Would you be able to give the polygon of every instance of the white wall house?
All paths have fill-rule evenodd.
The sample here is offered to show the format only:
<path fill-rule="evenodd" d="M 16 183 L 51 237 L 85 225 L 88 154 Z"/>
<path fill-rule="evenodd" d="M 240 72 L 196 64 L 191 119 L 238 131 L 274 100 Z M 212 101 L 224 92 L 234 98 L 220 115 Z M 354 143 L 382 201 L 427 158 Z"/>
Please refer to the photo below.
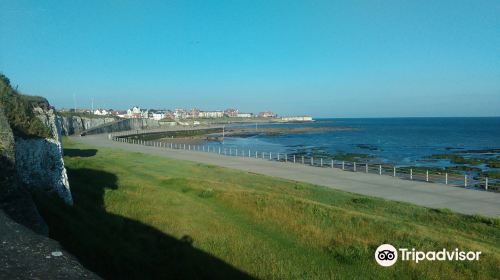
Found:
<path fill-rule="evenodd" d="M 174 118 L 177 119 L 183 119 L 187 118 L 188 114 L 188 113 L 185 109 L 181 109 L 177 108 L 174 111 Z"/>
<path fill-rule="evenodd" d="M 102 116 L 107 115 L 110 113 L 104 109 L 97 109 L 94 111 L 94 115 L 98 115 Z"/>
<path fill-rule="evenodd" d="M 222 118 L 224 116 L 224 112 L 222 111 L 200 111 L 199 116 L 199 117 L 204 118 Z"/>
<path fill-rule="evenodd" d="M 152 115 L 152 119 L 157 120 L 161 120 L 165 118 L 165 113 L 160 112 L 162 113 L 157 112 L 159 113 L 153 113 Z"/>
<path fill-rule="evenodd" d="M 132 116 L 136 114 L 141 114 L 141 110 L 140 107 L 135 106 L 132 108 L 127 110 L 127 114 L 128 116 Z"/>
<path fill-rule="evenodd" d="M 251 113 L 239 113 L 238 112 L 237 117 L 244 118 L 249 118 L 253 117 L 253 114 Z"/>

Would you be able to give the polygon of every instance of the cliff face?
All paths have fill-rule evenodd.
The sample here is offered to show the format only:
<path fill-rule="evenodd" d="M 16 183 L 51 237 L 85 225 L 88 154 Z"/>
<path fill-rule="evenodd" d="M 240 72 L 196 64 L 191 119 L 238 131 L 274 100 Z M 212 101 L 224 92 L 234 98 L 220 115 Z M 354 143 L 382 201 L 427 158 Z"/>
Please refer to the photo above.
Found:
<path fill-rule="evenodd" d="M 100 279 L 96 275 L 84 268 L 76 258 L 65 252 L 57 242 L 47 237 L 49 229 L 38 211 L 29 189 L 35 189 L 58 194 L 67 203 L 72 205 L 72 198 L 62 156 L 62 149 L 60 141 L 61 121 L 45 99 L 38 97 L 20 95 L 11 87 L 8 79 L 0 73 L 0 279 Z"/>
<path fill-rule="evenodd" d="M 31 228 L 40 233 L 46 233 L 48 229 L 38 214 L 29 190 L 41 190 L 51 193 L 55 193 L 67 203 L 72 205 L 72 200 L 67 176 L 62 157 L 62 149 L 60 141 L 60 122 L 53 109 L 51 109 L 46 99 L 40 97 L 21 95 L 11 87 L 8 79 L 0 74 L 0 209 L 3 210 L 18 222 Z"/>
<path fill-rule="evenodd" d="M 16 160 L 15 155 L 15 142 L 13 134 L 8 121 L 1 107 L 0 108 L 0 213 L 2 210 L 7 214 L 15 221 L 31 229 L 37 233 L 44 235 L 48 235 L 48 230 L 47 226 L 39 214 L 29 192 L 19 179 L 15 165 Z"/>
<path fill-rule="evenodd" d="M 34 110 L 35 116 L 49 129 L 50 137 L 42 138 L 33 138 L 15 137 L 15 146 L 16 168 L 22 182 L 30 188 L 37 189 L 41 189 L 48 192 L 55 192 L 67 203 L 71 205 L 73 203 L 66 171 L 62 157 L 61 132 L 61 120 L 55 113 L 53 109 L 44 110 L 43 108 L 35 107 Z"/>
<path fill-rule="evenodd" d="M 159 122 L 151 119 L 117 119 L 110 117 L 92 117 L 63 115 L 61 119 L 62 134 L 65 135 L 81 134 L 82 133 L 86 135 L 102 133 L 107 133 L 130 130 L 150 128 L 157 128 L 161 126 Z"/>
<path fill-rule="evenodd" d="M 99 118 L 89 117 L 73 116 L 70 115 L 66 116 L 61 116 L 61 121 L 62 135 L 69 135 L 78 134 L 86 130 L 116 121 L 116 119 L 111 117 L 105 117 Z"/>

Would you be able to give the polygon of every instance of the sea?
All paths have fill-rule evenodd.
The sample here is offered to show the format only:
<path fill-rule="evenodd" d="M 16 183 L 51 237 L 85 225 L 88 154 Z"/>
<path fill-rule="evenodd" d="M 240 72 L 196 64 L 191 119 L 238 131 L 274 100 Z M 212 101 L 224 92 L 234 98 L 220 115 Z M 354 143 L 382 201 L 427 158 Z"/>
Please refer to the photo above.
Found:
<path fill-rule="evenodd" d="M 263 127 L 344 127 L 353 128 L 352 130 L 330 131 L 318 131 L 295 134 L 269 135 L 258 133 L 250 137 L 225 137 L 224 142 L 208 144 L 227 148 L 238 149 L 242 152 L 248 150 L 262 152 L 285 153 L 291 154 L 300 152 L 313 155 L 319 151 L 324 155 L 333 157 L 337 154 L 344 153 L 369 155 L 364 161 L 402 166 L 416 166 L 443 167 L 455 165 L 448 160 L 429 159 L 431 155 L 459 153 L 465 157 L 487 157 L 499 159 L 500 155 L 500 117 L 462 117 L 460 118 L 334 118 L 317 119 L 310 123 L 277 123 L 237 125 L 241 127 L 255 128 L 257 133 Z M 484 170 L 488 170 L 488 166 L 480 166 Z"/>

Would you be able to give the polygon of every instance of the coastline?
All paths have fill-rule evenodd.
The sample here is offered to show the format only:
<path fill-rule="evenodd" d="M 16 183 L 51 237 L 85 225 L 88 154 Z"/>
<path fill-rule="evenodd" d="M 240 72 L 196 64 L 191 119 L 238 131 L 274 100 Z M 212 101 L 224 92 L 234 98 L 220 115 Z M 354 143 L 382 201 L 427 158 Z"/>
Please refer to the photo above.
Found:
<path fill-rule="evenodd" d="M 351 162 L 388 165 L 415 171 L 433 174 L 468 175 L 470 179 L 478 180 L 491 179 L 489 186 L 498 188 L 498 179 L 500 179 L 500 151 L 494 140 L 498 133 L 490 128 L 491 124 L 487 124 L 477 139 L 491 139 L 489 144 L 483 145 L 485 140 L 470 142 L 471 133 L 463 130 L 454 138 L 449 138 L 449 133 L 457 133 L 456 126 L 464 122 L 476 123 L 475 121 L 460 119 L 386 119 L 382 120 L 362 119 L 348 121 L 323 120 L 312 123 L 276 123 L 268 122 L 264 125 L 256 126 L 235 123 L 225 126 L 224 134 L 225 138 L 222 143 L 222 125 L 205 128 L 200 126 L 182 128 L 191 131 L 200 131 L 199 135 L 189 135 L 182 137 L 152 137 L 144 140 L 160 141 L 174 144 L 222 146 L 229 148 L 278 153 L 299 156 L 311 157 L 317 159 L 346 161 Z M 442 126 L 451 122 L 452 126 L 441 132 Z M 424 130 L 431 133 L 422 137 Z M 309 133 L 314 133 L 314 139 L 310 139 Z M 477 127 L 472 131 L 476 133 Z M 395 159 L 390 157 L 396 155 Z"/>
<path fill-rule="evenodd" d="M 73 137 L 72 139 L 78 143 L 107 148 L 116 148 L 159 156 L 208 164 L 276 177 L 330 187 L 336 189 L 393 200 L 407 202 L 431 208 L 448 208 L 461 213 L 468 214 L 480 213 L 487 216 L 499 216 L 498 205 L 495 199 L 500 194 L 493 192 L 486 192 L 432 182 L 428 183 L 421 180 L 403 180 L 371 173 L 345 171 L 337 168 L 320 168 L 305 164 L 285 163 L 258 158 L 239 156 L 224 156 L 214 152 L 180 149 L 161 148 L 150 145 L 136 145 L 111 141 L 102 135 L 94 135 L 86 137 Z M 455 197 L 453 201 L 448 200 L 451 196 Z M 474 205 L 469 203 L 474 200 Z M 462 203 L 456 203 L 459 199 Z"/>

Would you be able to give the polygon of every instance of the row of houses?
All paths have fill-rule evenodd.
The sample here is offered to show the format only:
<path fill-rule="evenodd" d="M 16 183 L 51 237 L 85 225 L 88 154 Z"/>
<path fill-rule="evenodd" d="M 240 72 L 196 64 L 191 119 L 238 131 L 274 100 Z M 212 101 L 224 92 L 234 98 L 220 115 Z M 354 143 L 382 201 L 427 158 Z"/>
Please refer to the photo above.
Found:
<path fill-rule="evenodd" d="M 140 107 L 136 106 L 125 111 L 109 109 L 98 109 L 94 110 L 78 109 L 60 110 L 62 111 L 66 111 L 91 114 L 102 116 L 113 116 L 121 118 L 145 118 L 157 120 L 162 120 L 166 119 L 175 120 L 209 118 L 221 118 L 225 117 L 240 118 L 251 118 L 255 117 L 268 118 L 275 118 L 278 116 L 270 111 L 261 112 L 257 114 L 241 112 L 237 109 L 229 108 L 223 111 L 219 110 L 215 111 L 202 111 L 196 108 L 189 109 L 191 110 L 179 108 L 172 110 L 141 109 Z M 308 116 L 282 116 L 281 120 L 290 122 L 297 121 L 301 122 L 306 121 L 313 121 L 312 117 Z"/>
<path fill-rule="evenodd" d="M 196 108 L 189 109 L 177 108 L 173 110 L 164 110 L 142 109 L 137 106 L 127 110 L 126 114 L 122 117 L 129 118 L 148 118 L 157 120 L 168 119 L 187 119 L 210 118 L 236 117 L 239 118 L 251 118 L 256 116 L 263 117 L 275 117 L 276 115 L 269 111 L 259 113 L 257 116 L 252 113 L 240 112 L 236 109 L 232 109 L 209 111 L 202 111 Z"/>

